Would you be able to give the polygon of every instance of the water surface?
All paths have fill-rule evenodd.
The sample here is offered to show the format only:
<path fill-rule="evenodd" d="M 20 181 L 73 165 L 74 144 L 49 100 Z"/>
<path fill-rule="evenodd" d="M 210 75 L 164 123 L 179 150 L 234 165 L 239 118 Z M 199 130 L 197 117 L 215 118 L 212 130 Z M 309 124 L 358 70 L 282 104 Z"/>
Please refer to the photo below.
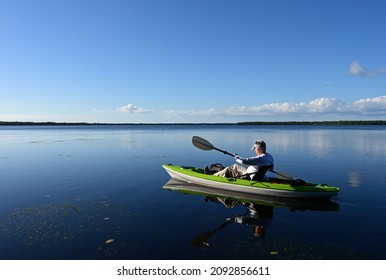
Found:
<path fill-rule="evenodd" d="M 264 126 L 134 125 L 116 126 L 70 126 L 66 127 L 44 126 L 0 126 L 0 259 L 386 259 L 385 245 L 386 213 L 385 193 L 386 131 L 383 126 L 308 126 Z M 230 200 L 220 196 L 208 196 L 170 191 L 164 188 L 170 178 L 160 165 L 166 163 L 204 167 L 211 163 L 234 164 L 233 158 L 216 151 L 201 151 L 191 144 L 192 135 L 201 136 L 219 148 L 245 156 L 252 155 L 251 146 L 256 139 L 266 140 L 269 152 L 275 156 L 276 170 L 288 172 L 296 177 L 319 183 L 327 183 L 341 188 L 341 192 L 330 204 L 312 205 L 253 198 L 254 204 L 250 204 L 247 197 Z M 263 235 L 255 234 L 256 224 L 262 224 L 265 229 Z"/>

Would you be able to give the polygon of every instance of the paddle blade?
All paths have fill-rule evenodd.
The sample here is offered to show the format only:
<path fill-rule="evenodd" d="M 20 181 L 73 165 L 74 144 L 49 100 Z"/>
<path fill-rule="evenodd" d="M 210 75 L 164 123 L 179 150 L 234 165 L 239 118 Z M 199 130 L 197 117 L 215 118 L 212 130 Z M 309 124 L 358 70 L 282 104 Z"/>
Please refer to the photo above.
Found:
<path fill-rule="evenodd" d="M 204 139 L 198 136 L 193 136 L 192 139 L 192 144 L 196 147 L 202 150 L 213 150 L 214 148 L 214 147 L 211 143 Z"/>

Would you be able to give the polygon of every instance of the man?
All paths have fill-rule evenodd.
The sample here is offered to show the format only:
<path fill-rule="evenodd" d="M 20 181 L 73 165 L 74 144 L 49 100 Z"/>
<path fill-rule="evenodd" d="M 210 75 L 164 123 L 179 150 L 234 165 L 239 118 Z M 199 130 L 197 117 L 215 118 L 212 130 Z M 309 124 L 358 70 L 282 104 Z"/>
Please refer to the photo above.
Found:
<path fill-rule="evenodd" d="M 251 180 L 260 181 L 267 180 L 265 174 L 269 169 L 273 169 L 274 164 L 274 160 L 271 154 L 266 152 L 266 145 L 264 141 L 258 140 L 254 144 L 251 150 L 255 150 L 256 156 L 245 158 L 241 157 L 237 155 L 235 157 L 236 162 L 248 166 L 248 168 L 238 164 L 235 164 L 224 169 L 212 175 L 218 176 L 234 178 L 241 177 L 247 174 Z"/>

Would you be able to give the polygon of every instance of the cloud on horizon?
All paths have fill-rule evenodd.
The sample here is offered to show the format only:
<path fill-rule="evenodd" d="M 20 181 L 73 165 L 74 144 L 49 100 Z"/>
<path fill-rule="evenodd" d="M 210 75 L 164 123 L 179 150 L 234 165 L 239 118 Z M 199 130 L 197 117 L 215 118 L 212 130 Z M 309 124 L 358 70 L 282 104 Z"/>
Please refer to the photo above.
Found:
<path fill-rule="evenodd" d="M 211 108 L 199 110 L 182 110 L 158 111 L 140 108 L 131 104 L 117 108 L 116 111 L 119 114 L 131 114 L 140 117 L 146 114 L 149 116 L 148 122 L 165 122 L 161 115 L 166 116 L 168 120 L 172 119 L 175 122 L 185 122 L 189 121 L 198 122 L 209 122 L 246 121 L 267 120 L 271 121 L 296 120 L 330 120 L 369 119 L 386 120 L 386 95 L 376 97 L 359 99 L 351 103 L 345 102 L 337 98 L 320 98 L 312 100 L 308 102 L 278 102 L 266 104 L 258 106 L 243 106 L 223 108 Z M 30 114 L 0 114 L 0 120 L 5 121 L 39 121 L 76 122 L 106 122 L 106 116 L 109 112 L 102 109 L 94 109 L 92 116 L 84 115 L 73 115 L 61 113 L 55 115 L 49 114 L 36 115 Z M 109 122 L 122 122 L 122 120 L 114 119 Z M 153 119 L 152 113 L 157 113 L 156 119 Z M 100 116 L 100 119 L 95 119 L 95 116 Z"/>
<path fill-rule="evenodd" d="M 168 111 L 163 113 L 170 115 L 177 115 L 183 117 L 247 117 L 286 116 L 290 117 L 313 116 L 319 116 L 323 114 L 339 114 L 342 118 L 346 115 L 369 116 L 373 116 L 377 114 L 386 114 L 386 96 L 380 96 L 378 97 L 361 99 L 349 104 L 337 98 L 321 98 L 313 100 L 309 102 L 301 102 L 297 103 L 291 102 L 272 103 L 259 106 L 254 106 L 248 107 L 244 106 L 224 108 L 213 108 L 201 110 L 177 111 Z"/>
<path fill-rule="evenodd" d="M 102 109 L 95 108 L 91 111 L 98 114 L 102 114 L 108 112 L 106 110 Z"/>
<path fill-rule="evenodd" d="M 386 73 L 386 68 L 384 67 L 379 68 L 375 70 L 369 70 L 364 67 L 357 62 L 355 61 L 353 62 L 352 62 L 349 68 L 349 73 L 351 76 L 358 77 L 369 77 L 381 75 L 385 75 Z"/>
<path fill-rule="evenodd" d="M 130 104 L 117 108 L 117 112 L 119 113 L 130 114 L 145 114 L 154 112 L 154 110 L 139 108 L 141 107 L 137 107 L 132 104 Z"/>

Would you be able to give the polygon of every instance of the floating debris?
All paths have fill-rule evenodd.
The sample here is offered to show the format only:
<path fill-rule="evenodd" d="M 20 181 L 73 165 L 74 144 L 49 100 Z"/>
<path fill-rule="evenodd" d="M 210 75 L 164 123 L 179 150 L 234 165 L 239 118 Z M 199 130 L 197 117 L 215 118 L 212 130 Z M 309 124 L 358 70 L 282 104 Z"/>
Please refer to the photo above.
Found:
<path fill-rule="evenodd" d="M 91 258 L 98 258 L 113 257 L 131 250 L 136 250 L 131 243 L 127 243 L 120 238 L 118 242 L 117 236 L 134 236 L 141 229 L 135 221 L 137 214 L 127 209 L 114 205 L 109 199 L 95 200 L 76 200 L 40 205 L 24 208 L 18 208 L 0 220 L 0 241 L 9 243 L 9 248 L 14 244 L 18 244 L 18 248 L 12 251 L 4 246 L 10 253 L 18 257 L 22 255 L 26 258 L 63 258 L 68 254 L 85 255 L 88 251 Z M 115 237 L 109 239 L 105 237 Z"/>

